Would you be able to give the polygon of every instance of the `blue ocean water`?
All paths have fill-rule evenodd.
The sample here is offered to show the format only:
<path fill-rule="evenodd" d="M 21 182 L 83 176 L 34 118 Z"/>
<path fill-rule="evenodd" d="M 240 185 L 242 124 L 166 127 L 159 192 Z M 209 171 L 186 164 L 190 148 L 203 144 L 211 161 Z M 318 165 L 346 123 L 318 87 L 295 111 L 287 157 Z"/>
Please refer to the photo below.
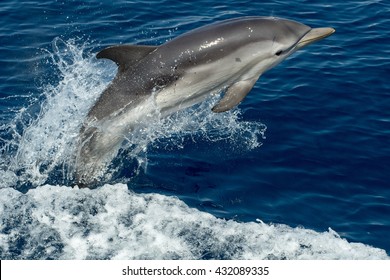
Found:
<path fill-rule="evenodd" d="M 390 86 L 388 81 L 390 65 L 390 3 L 386 1 L 277 1 L 84 1 L 4 1 L 0 5 L 0 121 L 0 255 L 2 259 L 296 259 L 387 259 L 390 249 Z M 189 30 L 224 19 L 251 15 L 274 16 L 292 19 L 314 27 L 330 26 L 336 29 L 335 34 L 298 52 L 262 76 L 244 102 L 234 111 L 214 115 L 210 110 L 216 100 L 210 100 L 173 116 L 150 128 L 146 137 L 127 143 L 111 166 L 111 176 L 98 188 L 91 190 L 73 188 L 70 173 L 78 130 L 89 108 L 115 75 L 116 67 L 112 63 L 95 59 L 96 52 L 107 46 L 123 43 L 159 45 Z"/>

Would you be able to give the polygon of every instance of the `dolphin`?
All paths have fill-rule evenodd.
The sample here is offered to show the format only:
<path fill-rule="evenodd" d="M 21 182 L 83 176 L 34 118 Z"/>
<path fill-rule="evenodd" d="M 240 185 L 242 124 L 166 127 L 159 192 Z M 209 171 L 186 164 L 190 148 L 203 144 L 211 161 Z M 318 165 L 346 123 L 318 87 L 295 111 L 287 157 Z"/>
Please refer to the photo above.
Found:
<path fill-rule="evenodd" d="M 223 97 L 211 108 L 214 113 L 225 112 L 237 106 L 251 90 L 261 75 L 301 48 L 329 36 L 336 31 L 332 28 L 313 28 L 295 21 L 280 18 L 255 16 L 229 19 L 202 27 L 183 34 L 159 46 L 141 45 L 119 45 L 106 48 L 97 53 L 96 58 L 113 60 L 119 67 L 116 76 L 91 108 L 80 130 L 78 150 L 76 156 L 75 179 L 79 187 L 91 187 L 97 184 L 107 166 L 115 157 L 127 135 L 146 118 L 156 112 L 163 117 L 203 101 L 211 94 L 224 92 Z"/>

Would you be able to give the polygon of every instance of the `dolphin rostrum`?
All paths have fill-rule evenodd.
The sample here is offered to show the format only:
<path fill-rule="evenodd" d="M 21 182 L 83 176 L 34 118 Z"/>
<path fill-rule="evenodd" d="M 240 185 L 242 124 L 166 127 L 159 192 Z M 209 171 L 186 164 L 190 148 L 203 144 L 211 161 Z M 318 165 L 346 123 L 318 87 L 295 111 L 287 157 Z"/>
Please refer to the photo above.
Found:
<path fill-rule="evenodd" d="M 291 20 L 271 17 L 241 17 L 212 24 L 193 30 L 159 46 L 123 45 L 109 47 L 97 53 L 97 58 L 110 59 L 118 65 L 117 75 L 90 110 L 80 131 L 78 152 L 76 158 L 76 183 L 80 186 L 92 187 L 102 175 L 104 169 L 116 155 L 125 138 L 143 118 L 157 111 L 163 117 L 202 101 L 212 94 L 224 91 L 224 95 L 211 110 L 217 113 L 227 111 L 238 105 L 251 90 L 261 74 L 279 63 L 297 50 L 332 34 L 335 30 L 331 28 L 313 28 Z"/>

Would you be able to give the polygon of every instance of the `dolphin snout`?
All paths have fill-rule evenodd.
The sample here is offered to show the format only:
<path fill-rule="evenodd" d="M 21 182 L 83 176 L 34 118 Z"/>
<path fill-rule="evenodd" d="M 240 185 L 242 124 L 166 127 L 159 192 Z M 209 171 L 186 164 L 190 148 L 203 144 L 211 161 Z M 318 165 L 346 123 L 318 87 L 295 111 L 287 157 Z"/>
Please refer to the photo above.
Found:
<path fill-rule="evenodd" d="M 297 44 L 297 48 L 301 48 L 315 42 L 323 39 L 331 35 L 335 32 L 335 29 L 330 27 L 325 27 L 321 28 L 314 28 L 309 31 L 305 36 L 301 38 Z"/>

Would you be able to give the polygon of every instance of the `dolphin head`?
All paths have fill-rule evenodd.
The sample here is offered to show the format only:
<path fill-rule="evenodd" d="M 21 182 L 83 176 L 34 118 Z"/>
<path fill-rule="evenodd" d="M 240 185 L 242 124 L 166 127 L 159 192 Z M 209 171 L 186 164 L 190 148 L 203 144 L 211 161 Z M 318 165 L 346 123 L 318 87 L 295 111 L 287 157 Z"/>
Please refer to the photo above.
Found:
<path fill-rule="evenodd" d="M 306 46 L 329 36 L 336 31 L 332 28 L 327 27 L 319 28 L 312 28 L 304 24 L 295 21 L 284 19 L 269 17 L 271 18 L 261 18 L 253 19 L 251 23 L 253 30 L 258 30 L 258 32 L 253 35 L 256 37 L 257 43 L 258 55 L 264 63 L 269 65 L 263 65 L 265 69 L 269 69 L 276 65 L 296 51 Z"/>
<path fill-rule="evenodd" d="M 273 50 L 276 56 L 287 56 L 300 49 L 310 44 L 320 40 L 329 36 L 336 31 L 332 28 L 327 27 L 319 28 L 312 28 L 308 26 L 294 21 L 283 19 L 275 19 L 274 24 L 275 28 L 273 29 L 274 33 L 274 42 Z"/>

